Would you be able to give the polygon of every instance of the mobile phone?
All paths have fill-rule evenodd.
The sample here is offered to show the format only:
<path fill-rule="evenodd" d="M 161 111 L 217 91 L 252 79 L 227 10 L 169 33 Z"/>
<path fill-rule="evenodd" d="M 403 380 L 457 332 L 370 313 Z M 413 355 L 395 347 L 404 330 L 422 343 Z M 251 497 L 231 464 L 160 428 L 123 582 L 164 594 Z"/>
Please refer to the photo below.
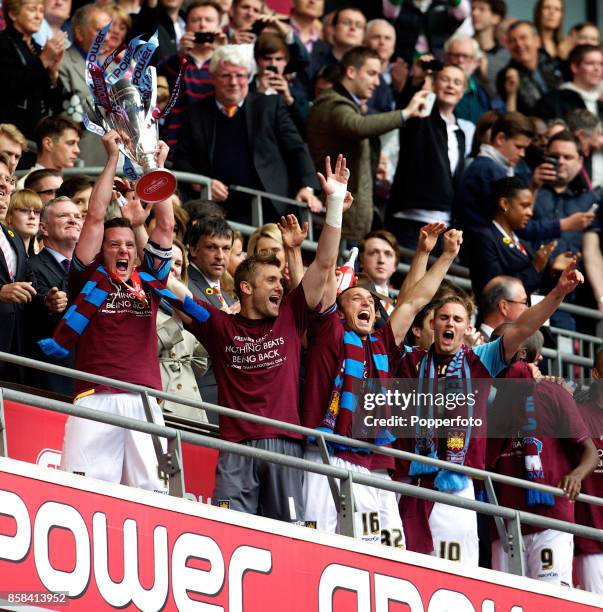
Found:
<path fill-rule="evenodd" d="M 268 24 L 264 21 L 260 20 L 256 20 L 251 27 L 251 31 L 254 35 L 259 36 L 264 29 Z"/>
<path fill-rule="evenodd" d="M 594 203 L 589 210 L 589 212 L 596 213 L 599 207 L 599 205 L 598 203 Z"/>
<path fill-rule="evenodd" d="M 543 163 L 551 164 L 554 168 L 555 174 L 557 176 L 559 172 L 559 156 L 557 155 L 552 154 L 548 154 L 543 157 Z"/>
<path fill-rule="evenodd" d="M 276 66 L 272 65 L 269 65 L 265 67 L 265 71 L 270 72 L 277 74 L 278 74 L 278 70 Z"/>
<path fill-rule="evenodd" d="M 213 43 L 215 39 L 215 34 L 212 32 L 196 32 L 194 37 L 195 43 L 199 44 L 208 43 Z"/>
<path fill-rule="evenodd" d="M 430 60 L 420 60 L 419 62 L 422 69 L 427 72 L 438 72 L 443 69 L 444 65 L 441 61 L 434 59 Z"/>
<path fill-rule="evenodd" d="M 421 113 L 421 117 L 425 118 L 431 115 L 436 98 L 436 94 L 430 91 L 425 97 L 424 105 L 423 110 Z"/>

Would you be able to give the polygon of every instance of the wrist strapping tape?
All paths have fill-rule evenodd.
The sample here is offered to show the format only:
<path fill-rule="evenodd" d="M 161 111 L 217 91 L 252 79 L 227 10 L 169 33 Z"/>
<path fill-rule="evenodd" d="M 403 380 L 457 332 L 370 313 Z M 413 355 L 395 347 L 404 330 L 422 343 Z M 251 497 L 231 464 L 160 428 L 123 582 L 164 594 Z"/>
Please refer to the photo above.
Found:
<path fill-rule="evenodd" d="M 343 205 L 347 189 L 347 184 L 340 183 L 332 178 L 328 178 L 327 183 L 328 185 L 334 188 L 335 192 L 327 196 L 327 209 L 325 222 L 332 227 L 337 228 L 341 228 L 342 224 Z"/>

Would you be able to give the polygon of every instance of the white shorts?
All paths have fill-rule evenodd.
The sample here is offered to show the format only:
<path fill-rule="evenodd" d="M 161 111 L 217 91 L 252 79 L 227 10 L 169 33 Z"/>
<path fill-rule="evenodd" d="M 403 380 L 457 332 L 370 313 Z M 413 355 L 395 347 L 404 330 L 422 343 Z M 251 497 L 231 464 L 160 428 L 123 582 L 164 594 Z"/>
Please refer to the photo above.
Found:
<path fill-rule="evenodd" d="M 603 553 L 599 554 L 577 555 L 576 562 L 577 572 L 581 588 L 587 591 L 598 594 L 603 595 Z"/>
<path fill-rule="evenodd" d="M 70 416 L 67 420 L 60 469 L 107 481 L 125 484 L 148 490 L 166 492 L 166 485 L 159 479 L 157 460 L 151 436 L 147 434 L 82 418 Z M 75 400 L 77 405 L 107 413 L 147 421 L 140 395 L 127 393 L 100 393 L 85 396 Z M 153 397 L 149 397 L 154 422 L 162 426 L 164 422 L 161 409 Z M 166 450 L 166 439 L 161 438 L 162 446 Z"/>
<path fill-rule="evenodd" d="M 535 579 L 559 585 L 572 586 L 572 572 L 574 543 L 572 534 L 548 529 L 544 531 L 523 536 L 523 544 L 524 548 L 522 552 L 526 576 Z M 498 539 L 492 544 L 492 567 L 497 570 L 508 572 L 508 557 Z"/>
<path fill-rule="evenodd" d="M 377 543 L 389 539 L 389 544 L 404 547 L 404 534 L 394 492 L 380 490 L 353 482 L 353 491 L 356 508 L 355 521 L 356 538 Z M 315 473 L 307 472 L 304 477 L 304 514 L 306 521 L 315 521 L 319 530 L 334 533 L 340 533 L 337 511 L 332 496 L 327 477 Z M 330 456 L 330 465 L 361 474 L 385 476 L 371 472 L 366 468 L 336 457 Z M 323 463 L 320 454 L 314 447 L 305 450 L 304 459 L 318 463 Z M 387 529 L 387 534 L 382 533 L 382 529 Z"/>
<path fill-rule="evenodd" d="M 429 526 L 431 531 L 433 543 L 433 551 L 431 555 L 458 562 L 475 567 L 479 566 L 479 542 L 477 526 L 477 515 L 475 511 L 460 508 L 436 502 L 429 517 Z M 471 481 L 465 489 L 452 494 L 464 498 L 474 500 L 475 496 L 473 482 Z"/>
<path fill-rule="evenodd" d="M 379 504 L 379 512 L 381 527 L 381 543 L 396 548 L 406 548 L 405 537 L 396 493 L 382 489 L 377 489 Z M 371 475 L 379 477 L 391 481 L 391 478 L 387 469 L 371 470 Z"/>

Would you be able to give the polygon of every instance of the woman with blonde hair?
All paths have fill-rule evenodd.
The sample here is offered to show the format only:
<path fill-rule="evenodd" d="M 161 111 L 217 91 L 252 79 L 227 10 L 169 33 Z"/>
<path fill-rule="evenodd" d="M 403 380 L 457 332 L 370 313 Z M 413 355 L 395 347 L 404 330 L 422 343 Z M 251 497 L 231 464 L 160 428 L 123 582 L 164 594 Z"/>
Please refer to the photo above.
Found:
<path fill-rule="evenodd" d="M 37 193 L 28 189 L 23 189 L 13 193 L 10 200 L 6 218 L 7 225 L 19 235 L 23 240 L 26 252 L 30 256 L 37 254 L 39 250 L 36 238 L 39 231 L 40 219 L 43 208 L 42 201 Z"/>
<path fill-rule="evenodd" d="M 223 274 L 220 284 L 223 290 L 233 297 L 238 299 L 236 295 L 234 284 L 234 278 L 235 272 L 239 264 L 246 258 L 247 254 L 243 251 L 244 239 L 242 233 L 236 229 L 233 233 L 233 241 L 227 268 Z"/>
<path fill-rule="evenodd" d="M 121 5 L 109 4 L 103 7 L 105 11 L 110 15 L 112 21 L 110 29 L 106 37 L 102 55 L 106 58 L 116 49 L 124 45 L 129 31 L 132 27 L 132 17 Z"/>
<path fill-rule="evenodd" d="M 307 229 L 307 224 L 301 228 L 295 215 L 289 215 L 281 220 L 281 225 L 284 219 L 283 231 L 276 223 L 268 223 L 257 229 L 249 238 L 246 255 L 251 256 L 261 252 L 266 253 L 270 252 L 276 255 L 280 262 L 282 275 L 286 292 L 295 287 L 300 282 L 304 272 L 300 246 L 287 253 L 284 244 L 282 231 L 295 234 L 300 237 L 300 242 L 306 237 Z M 295 267 L 290 269 L 290 265 Z"/>

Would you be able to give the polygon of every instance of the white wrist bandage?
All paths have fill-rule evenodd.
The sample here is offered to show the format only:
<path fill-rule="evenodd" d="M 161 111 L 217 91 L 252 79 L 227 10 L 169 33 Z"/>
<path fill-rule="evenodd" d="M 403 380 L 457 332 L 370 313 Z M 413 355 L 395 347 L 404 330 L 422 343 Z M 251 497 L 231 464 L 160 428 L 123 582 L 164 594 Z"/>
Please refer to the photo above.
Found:
<path fill-rule="evenodd" d="M 327 184 L 335 189 L 334 193 L 327 196 L 327 209 L 325 222 L 332 227 L 337 228 L 341 228 L 342 224 L 343 205 L 347 190 L 347 184 L 340 183 L 332 178 L 328 178 Z"/>

